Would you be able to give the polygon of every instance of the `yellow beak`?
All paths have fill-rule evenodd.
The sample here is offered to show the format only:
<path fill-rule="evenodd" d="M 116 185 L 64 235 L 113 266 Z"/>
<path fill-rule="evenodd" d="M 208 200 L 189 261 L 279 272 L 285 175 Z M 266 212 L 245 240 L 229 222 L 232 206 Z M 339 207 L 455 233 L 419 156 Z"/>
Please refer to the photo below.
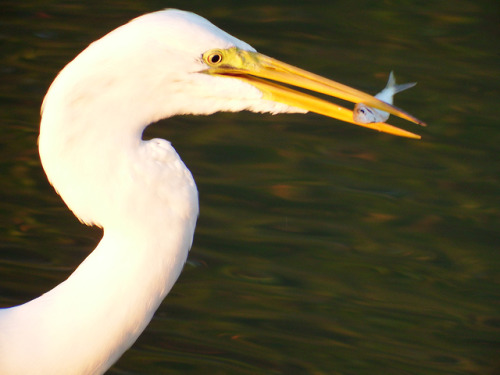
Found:
<path fill-rule="evenodd" d="M 426 126 L 423 122 L 403 111 L 370 95 L 347 86 L 255 52 L 247 51 L 233 47 L 222 50 L 218 49 L 209 51 L 203 55 L 203 59 L 210 67 L 204 72 L 214 75 L 230 76 L 244 81 L 258 88 L 263 94 L 265 99 L 275 101 L 334 118 L 357 125 L 400 136 L 411 138 L 420 139 L 419 135 L 403 130 L 385 123 L 358 123 L 353 120 L 353 111 L 321 99 L 278 84 L 281 83 L 338 98 L 355 103 L 363 103 L 371 107 L 382 110 L 420 125 Z"/>

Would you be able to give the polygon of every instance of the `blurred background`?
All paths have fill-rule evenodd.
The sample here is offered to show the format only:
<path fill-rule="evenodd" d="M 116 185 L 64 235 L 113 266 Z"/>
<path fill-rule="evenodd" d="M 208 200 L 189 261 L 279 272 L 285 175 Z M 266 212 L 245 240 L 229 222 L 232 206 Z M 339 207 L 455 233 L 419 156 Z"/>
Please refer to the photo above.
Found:
<path fill-rule="evenodd" d="M 253 45 L 258 51 L 373 94 L 382 90 L 392 69 L 399 83 L 418 81 L 418 86 L 395 96 L 395 104 L 428 123 L 425 129 L 392 117 L 388 122 L 423 135 L 420 141 L 397 138 L 315 115 L 270 115 L 221 113 L 208 117 L 181 116 L 148 127 L 145 138 L 162 137 L 170 140 L 194 175 L 200 194 L 200 214 L 194 244 L 180 279 L 136 344 L 108 373 L 113 374 L 441 374 L 500 374 L 500 239 L 499 170 L 500 4 L 494 0 L 420 1 L 217 1 L 88 1 L 3 1 L 0 16 L 0 306 L 5 307 L 30 300 L 63 281 L 97 244 L 102 232 L 79 224 L 52 189 L 41 168 L 36 145 L 41 101 L 56 73 L 90 43 L 136 16 L 168 7 L 182 8 L 202 15 L 227 32 Z"/>

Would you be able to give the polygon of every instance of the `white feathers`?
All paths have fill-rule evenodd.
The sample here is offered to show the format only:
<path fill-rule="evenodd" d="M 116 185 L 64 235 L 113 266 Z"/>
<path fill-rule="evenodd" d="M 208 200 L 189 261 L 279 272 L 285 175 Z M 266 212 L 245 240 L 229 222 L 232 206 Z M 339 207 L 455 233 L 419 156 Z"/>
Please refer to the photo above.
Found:
<path fill-rule="evenodd" d="M 252 47 L 222 31 L 200 16 L 176 10 L 167 10 L 142 16 L 119 28 L 92 44 L 64 68 L 50 87 L 43 104 L 39 143 L 41 161 L 49 179 L 68 206 L 83 222 L 104 227 L 104 236 L 98 246 L 66 281 L 37 299 L 20 306 L 0 310 L 0 374 L 12 375 L 102 374 L 130 347 L 149 322 L 158 306 L 179 276 L 191 245 L 198 211 L 197 190 L 191 174 L 168 141 L 154 139 L 146 142 L 141 139 L 144 128 L 159 119 L 179 114 L 208 114 L 218 111 L 238 111 L 246 109 L 273 113 L 298 110 L 287 106 L 262 99 L 262 92 L 241 80 L 202 74 L 207 67 L 200 57 L 209 49 L 235 46 L 253 51 Z"/>
<path fill-rule="evenodd" d="M 134 155 L 144 127 L 160 119 L 180 114 L 211 114 L 218 111 L 294 112 L 301 111 L 280 103 L 264 100 L 259 90 L 243 81 L 200 73 L 207 68 L 201 57 L 209 49 L 236 46 L 254 51 L 249 45 L 231 36 L 195 14 L 174 10 L 168 10 L 142 16 L 115 30 L 91 45 L 63 69 L 49 89 L 44 101 L 39 143 L 42 163 L 49 179 L 67 204 L 82 221 L 102 226 L 114 219 L 107 216 L 114 211 L 107 206 L 118 207 L 121 197 L 117 196 L 114 185 L 126 186 L 129 162 L 134 160 Z"/>

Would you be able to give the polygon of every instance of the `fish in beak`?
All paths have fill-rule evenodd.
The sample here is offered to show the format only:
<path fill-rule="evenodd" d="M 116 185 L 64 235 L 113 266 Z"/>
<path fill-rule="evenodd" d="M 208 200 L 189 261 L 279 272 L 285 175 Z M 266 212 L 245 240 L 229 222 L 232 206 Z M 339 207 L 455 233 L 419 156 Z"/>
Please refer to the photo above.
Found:
<path fill-rule="evenodd" d="M 293 66 L 256 52 L 244 50 L 234 47 L 226 49 L 214 49 L 203 54 L 203 59 L 209 68 L 204 72 L 211 75 L 228 76 L 242 80 L 252 85 L 261 91 L 265 99 L 275 101 L 330 117 L 356 125 L 399 136 L 420 139 L 419 135 L 407 131 L 382 122 L 376 123 L 360 123 L 354 121 L 353 111 L 339 105 L 294 89 L 292 87 L 299 88 L 356 103 L 362 103 L 366 105 L 389 113 L 425 127 L 425 123 L 404 111 L 392 105 L 370 95 L 345 85 Z"/>

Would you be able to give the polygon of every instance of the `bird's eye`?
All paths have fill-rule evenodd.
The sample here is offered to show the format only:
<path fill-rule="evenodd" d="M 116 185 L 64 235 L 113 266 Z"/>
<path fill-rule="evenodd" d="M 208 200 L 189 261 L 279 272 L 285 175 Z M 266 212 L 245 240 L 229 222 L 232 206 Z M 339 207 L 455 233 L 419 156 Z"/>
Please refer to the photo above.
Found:
<path fill-rule="evenodd" d="M 223 59 L 223 55 L 222 52 L 217 50 L 218 51 L 212 51 L 205 55 L 205 61 L 210 65 L 217 65 L 221 63 Z"/>
<path fill-rule="evenodd" d="M 209 59 L 210 63 L 215 64 L 219 63 L 222 59 L 222 56 L 220 54 L 216 53 L 209 56 Z"/>

